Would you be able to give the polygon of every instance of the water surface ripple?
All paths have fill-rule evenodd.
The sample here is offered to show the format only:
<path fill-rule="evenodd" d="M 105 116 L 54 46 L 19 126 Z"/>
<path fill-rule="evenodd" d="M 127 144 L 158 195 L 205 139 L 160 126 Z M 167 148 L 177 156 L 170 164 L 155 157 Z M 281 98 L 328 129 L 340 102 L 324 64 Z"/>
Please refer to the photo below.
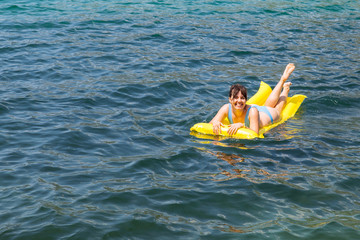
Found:
<path fill-rule="evenodd" d="M 360 237 L 359 179 L 360 77 L 359 61 L 360 57 L 360 4 L 356 1 L 335 0 L 323 1 L 290 1 L 286 0 L 224 1 L 88 1 L 15 1 L 5 0 L 0 3 L 0 80 L 2 85 L 0 92 L 0 239 L 294 239 L 356 239 Z M 192 124 L 211 120 L 220 106 L 227 102 L 227 92 L 230 85 L 238 81 L 248 87 L 249 95 L 255 94 L 261 80 L 274 86 L 288 62 L 294 62 L 297 67 L 292 77 L 292 94 L 304 94 L 308 96 L 294 118 L 267 133 L 264 139 L 246 140 L 198 138 L 188 133 Z"/>

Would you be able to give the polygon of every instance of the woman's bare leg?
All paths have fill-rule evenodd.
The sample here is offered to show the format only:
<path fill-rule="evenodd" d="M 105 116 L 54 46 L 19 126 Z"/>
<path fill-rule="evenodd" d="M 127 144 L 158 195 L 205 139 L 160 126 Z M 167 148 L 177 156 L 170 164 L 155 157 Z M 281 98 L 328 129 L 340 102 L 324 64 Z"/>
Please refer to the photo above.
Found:
<path fill-rule="evenodd" d="M 289 91 L 290 91 L 291 82 L 288 82 L 283 85 L 283 90 L 280 95 L 279 99 L 275 107 L 275 108 L 279 113 L 280 114 L 282 110 L 286 103 Z"/>
<path fill-rule="evenodd" d="M 284 72 L 280 80 L 275 87 L 267 99 L 264 105 L 270 107 L 275 108 L 275 107 L 278 103 L 280 101 L 279 97 L 280 98 L 284 84 L 294 70 L 295 69 L 295 65 L 293 63 L 289 63 L 286 67 Z M 289 84 L 288 90 L 289 90 L 290 85 Z M 287 92 L 286 97 L 288 94 L 288 92 Z"/>

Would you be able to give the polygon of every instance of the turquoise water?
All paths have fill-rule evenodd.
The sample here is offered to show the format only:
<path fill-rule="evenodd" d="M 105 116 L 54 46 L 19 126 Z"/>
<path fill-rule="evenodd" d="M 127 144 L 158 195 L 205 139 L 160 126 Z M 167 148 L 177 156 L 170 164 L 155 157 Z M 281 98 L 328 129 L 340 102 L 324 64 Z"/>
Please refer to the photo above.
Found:
<path fill-rule="evenodd" d="M 331 0 L 323 1 L 298 0 L 212 1 L 87 1 L 13 1 L 0 1 L 0 98 L 0 239 L 339 239 L 356 239 L 360 237 L 359 157 L 360 101 L 360 50 L 360 1 Z M 228 87 L 236 81 L 247 86 L 250 96 L 255 93 L 261 80 L 274 87 L 288 61 L 294 62 L 297 67 L 291 78 L 292 84 L 291 94 L 306 94 L 307 98 L 294 118 L 267 133 L 264 139 L 250 140 L 227 139 L 223 140 L 195 138 L 188 131 L 193 124 L 210 120 L 227 99 Z"/>

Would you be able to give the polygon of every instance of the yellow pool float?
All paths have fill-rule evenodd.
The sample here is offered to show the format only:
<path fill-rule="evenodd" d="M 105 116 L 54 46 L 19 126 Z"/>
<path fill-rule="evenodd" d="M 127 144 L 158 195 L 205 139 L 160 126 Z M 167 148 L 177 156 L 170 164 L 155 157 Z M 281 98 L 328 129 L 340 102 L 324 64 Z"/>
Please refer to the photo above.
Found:
<path fill-rule="evenodd" d="M 295 114 L 306 97 L 305 95 L 299 95 L 299 94 L 287 98 L 287 102 L 282 111 L 280 116 L 280 120 L 272 124 L 259 129 L 259 134 L 250 129 L 243 127 L 238 129 L 237 133 L 233 135 L 229 135 L 227 132 L 229 128 L 230 123 L 228 119 L 226 118 L 223 123 L 225 126 L 221 128 L 221 133 L 217 136 L 237 138 L 242 139 L 264 138 L 263 134 L 273 128 L 284 122 L 295 115 Z M 261 106 L 263 106 L 268 97 L 272 91 L 271 87 L 267 84 L 265 82 L 261 82 L 258 90 L 256 94 L 250 98 L 247 102 L 248 105 L 255 104 Z M 211 135 L 215 135 L 213 131 L 213 125 L 209 123 L 198 123 L 190 128 L 191 134 L 197 137 L 204 138 L 203 134 Z"/>

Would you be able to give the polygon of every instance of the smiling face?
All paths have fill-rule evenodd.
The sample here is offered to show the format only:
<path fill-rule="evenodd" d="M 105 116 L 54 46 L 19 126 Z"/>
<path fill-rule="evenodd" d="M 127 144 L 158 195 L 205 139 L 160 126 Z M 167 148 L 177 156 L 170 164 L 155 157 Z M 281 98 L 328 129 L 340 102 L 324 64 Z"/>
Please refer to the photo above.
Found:
<path fill-rule="evenodd" d="M 245 108 L 247 99 L 247 92 L 246 88 L 239 84 L 234 84 L 236 85 L 231 86 L 229 94 L 229 101 L 234 109 L 240 110 Z"/>
<path fill-rule="evenodd" d="M 241 92 L 240 93 L 239 91 L 237 95 L 232 97 L 233 98 L 229 98 L 229 102 L 233 105 L 231 106 L 235 108 L 233 109 L 241 110 L 245 108 L 246 104 L 246 99 Z"/>

